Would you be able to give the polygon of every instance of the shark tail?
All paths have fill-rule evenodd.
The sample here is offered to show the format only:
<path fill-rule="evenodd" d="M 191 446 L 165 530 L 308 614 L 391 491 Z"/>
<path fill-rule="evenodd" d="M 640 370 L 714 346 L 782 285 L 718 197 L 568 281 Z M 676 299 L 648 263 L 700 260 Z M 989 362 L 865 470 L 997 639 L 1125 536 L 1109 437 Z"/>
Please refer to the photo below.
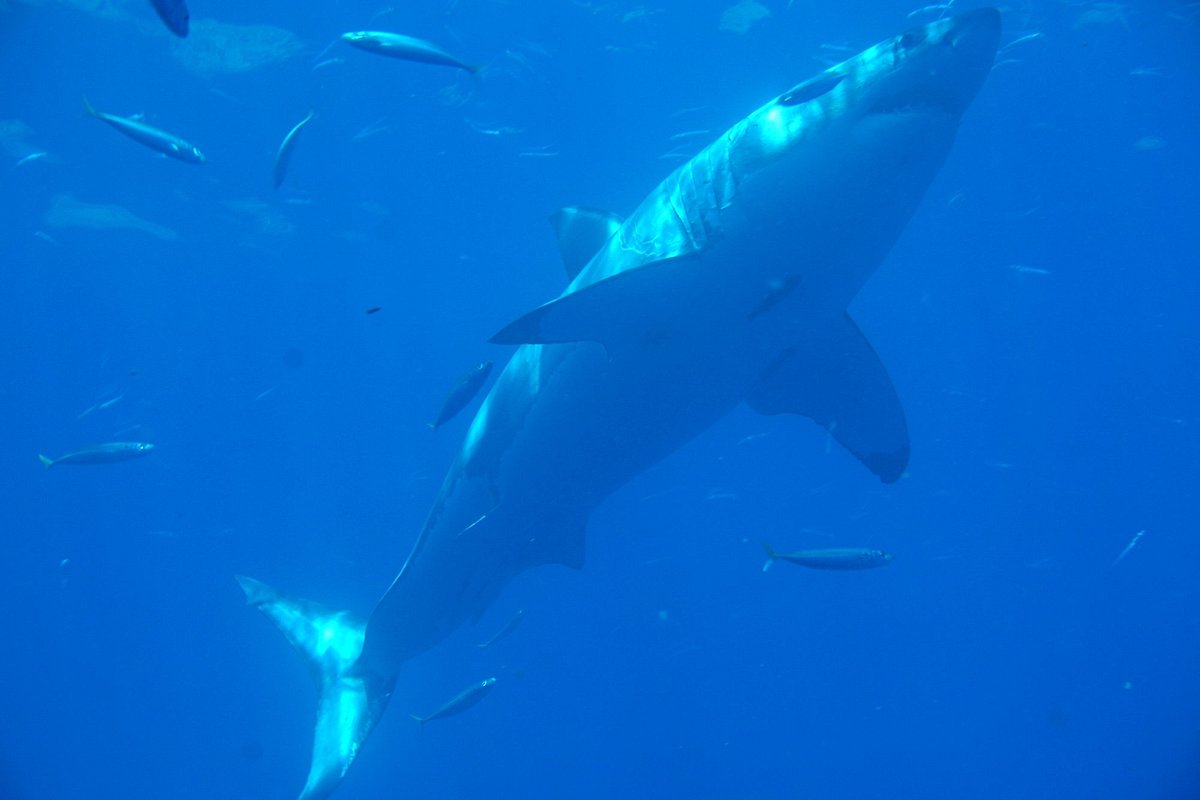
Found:
<path fill-rule="evenodd" d="M 38 458 L 45 468 L 48 469 L 53 466 L 55 462 L 51 459 L 39 453 Z"/>
<path fill-rule="evenodd" d="M 99 117 L 99 113 L 90 103 L 86 97 L 81 95 L 82 100 L 86 114 L 93 117 Z"/>
<path fill-rule="evenodd" d="M 334 791 L 357 756 L 390 699 L 394 680 L 364 673 L 356 668 L 365 635 L 365 622 L 346 611 L 332 611 L 314 602 L 289 597 L 262 582 L 243 576 L 236 576 L 249 604 L 262 611 L 306 660 L 318 684 L 319 696 L 311 766 L 307 781 L 298 800 L 322 800 Z"/>
<path fill-rule="evenodd" d="M 762 545 L 767 555 L 767 560 L 762 567 L 762 571 L 766 572 L 774 562 L 778 556 L 778 555 L 769 544 L 764 541 Z"/>

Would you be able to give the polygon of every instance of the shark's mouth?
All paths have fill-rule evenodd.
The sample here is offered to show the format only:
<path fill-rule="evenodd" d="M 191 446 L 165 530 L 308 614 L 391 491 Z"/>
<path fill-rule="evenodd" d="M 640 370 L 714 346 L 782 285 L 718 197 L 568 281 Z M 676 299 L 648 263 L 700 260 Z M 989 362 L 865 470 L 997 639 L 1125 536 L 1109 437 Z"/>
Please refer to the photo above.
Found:
<path fill-rule="evenodd" d="M 964 110 L 969 100 L 950 90 L 925 87 L 889 94 L 881 98 L 872 105 L 870 114 L 927 114 L 934 113 L 959 116 Z"/>

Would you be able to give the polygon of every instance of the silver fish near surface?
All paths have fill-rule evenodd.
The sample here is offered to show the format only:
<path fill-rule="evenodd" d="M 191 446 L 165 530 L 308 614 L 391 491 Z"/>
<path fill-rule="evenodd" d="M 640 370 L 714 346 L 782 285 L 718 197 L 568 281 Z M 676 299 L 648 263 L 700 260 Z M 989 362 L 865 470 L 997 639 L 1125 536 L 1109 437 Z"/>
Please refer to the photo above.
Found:
<path fill-rule="evenodd" d="M 762 567 L 764 573 L 777 559 L 809 568 L 828 570 L 859 570 L 880 567 L 891 563 L 894 559 L 894 555 L 881 550 L 865 548 L 830 548 L 803 550 L 783 553 L 775 551 L 770 545 L 764 542 L 763 546 L 769 558 Z"/>
<path fill-rule="evenodd" d="M 152 443 L 138 442 L 111 442 L 96 445 L 68 453 L 54 459 L 39 454 L 38 459 L 47 469 L 58 464 L 104 464 L 122 462 L 150 454 L 155 447 Z"/>
<path fill-rule="evenodd" d="M 278 189 L 282 184 L 296 144 L 298 133 L 313 119 L 315 112 L 310 111 L 307 116 L 289 130 L 280 145 L 275 158 L 272 175 L 274 188 Z"/>
<path fill-rule="evenodd" d="M 189 14 L 185 0 L 150 0 L 151 4 L 163 22 L 171 32 L 180 37 L 187 37 L 189 30 Z"/>
<path fill-rule="evenodd" d="M 240 578 L 248 604 L 260 610 L 304 656 L 316 679 L 319 697 L 309 773 L 299 798 L 321 800 L 334 792 L 359 755 L 384 756 L 362 746 L 385 711 L 408 664 L 484 613 L 516 577 L 542 565 L 584 566 L 588 518 L 607 497 L 745 404 L 764 415 L 786 414 L 810 418 L 882 482 L 895 483 L 904 475 L 910 455 L 909 434 L 899 394 L 880 357 L 846 309 L 896 243 L 950 152 L 963 117 L 991 70 L 1000 35 L 1000 12 L 982 8 L 897 35 L 771 98 L 662 180 L 599 248 L 560 295 L 504 328 L 492 342 L 519 345 L 476 412 L 408 558 L 367 619 L 294 598 L 249 578 Z"/>
<path fill-rule="evenodd" d="M 456 385 L 448 394 L 435 420 L 427 425 L 431 430 L 436 430 L 463 410 L 471 401 L 485 384 L 493 366 L 492 361 L 483 361 L 462 376 Z"/>
<path fill-rule="evenodd" d="M 466 63 L 434 44 L 418 38 L 395 33 L 375 31 L 346 32 L 341 36 L 342 40 L 355 47 L 365 51 L 400 59 L 435 65 L 447 66 L 462 69 L 472 74 L 476 74 L 481 70 L 481 66 Z"/>
<path fill-rule="evenodd" d="M 433 720 L 456 715 L 465 711 L 479 703 L 486 695 L 497 681 L 496 677 L 490 677 L 482 681 L 474 684 L 461 692 L 438 709 L 427 716 L 409 715 L 422 725 Z"/>
<path fill-rule="evenodd" d="M 87 114 L 108 124 L 126 136 L 142 144 L 167 156 L 190 163 L 200 164 L 205 162 L 205 157 L 198 148 L 179 137 L 134 119 L 122 117 L 97 111 L 84 96 L 83 101 Z"/>

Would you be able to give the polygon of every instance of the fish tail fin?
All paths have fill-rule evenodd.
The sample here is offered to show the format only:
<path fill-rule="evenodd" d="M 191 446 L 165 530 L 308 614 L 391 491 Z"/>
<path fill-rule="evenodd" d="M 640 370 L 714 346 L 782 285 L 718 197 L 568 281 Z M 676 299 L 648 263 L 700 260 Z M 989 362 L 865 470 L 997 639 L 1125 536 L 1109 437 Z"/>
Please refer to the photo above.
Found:
<path fill-rule="evenodd" d="M 48 469 L 53 466 L 55 462 L 51 459 L 39 453 L 38 458 L 45 468 Z"/>
<path fill-rule="evenodd" d="M 428 718 L 421 717 L 415 714 L 409 713 L 410 718 L 417 722 L 420 726 L 422 731 L 428 719 Z"/>
<path fill-rule="evenodd" d="M 431 431 L 436 431 L 438 428 L 438 424 L 434 422 L 427 422 L 426 427 Z"/>
<path fill-rule="evenodd" d="M 776 559 L 778 555 L 769 544 L 764 541 L 761 543 L 767 555 L 767 559 L 762 568 L 763 573 L 767 571 Z"/>
<path fill-rule="evenodd" d="M 365 633 L 365 623 L 346 611 L 333 611 L 313 602 L 289 597 L 262 582 L 243 576 L 236 576 L 249 605 L 256 607 L 270 619 L 307 662 L 318 685 L 319 696 L 310 773 L 298 800 L 322 800 L 334 791 L 349 768 L 384 710 L 391 695 L 393 679 L 368 673 L 357 667 Z"/>
<path fill-rule="evenodd" d="M 81 95 L 82 100 L 86 114 L 92 117 L 99 117 L 99 112 L 93 107 L 85 96 Z"/>

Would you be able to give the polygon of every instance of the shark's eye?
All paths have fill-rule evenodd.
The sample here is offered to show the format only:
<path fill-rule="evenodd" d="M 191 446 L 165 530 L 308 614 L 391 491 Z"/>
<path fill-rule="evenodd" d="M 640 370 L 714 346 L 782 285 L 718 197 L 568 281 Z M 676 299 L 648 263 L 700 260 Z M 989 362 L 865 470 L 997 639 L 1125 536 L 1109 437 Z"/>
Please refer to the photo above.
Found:
<path fill-rule="evenodd" d="M 925 29 L 918 29 L 904 33 L 899 39 L 898 43 L 901 48 L 905 50 L 910 50 L 923 42 L 926 37 Z"/>
<path fill-rule="evenodd" d="M 799 105 L 808 102 L 824 95 L 831 91 L 844 79 L 845 75 L 834 75 L 824 74 L 803 83 L 781 96 L 778 101 L 779 105 L 790 106 Z"/>

